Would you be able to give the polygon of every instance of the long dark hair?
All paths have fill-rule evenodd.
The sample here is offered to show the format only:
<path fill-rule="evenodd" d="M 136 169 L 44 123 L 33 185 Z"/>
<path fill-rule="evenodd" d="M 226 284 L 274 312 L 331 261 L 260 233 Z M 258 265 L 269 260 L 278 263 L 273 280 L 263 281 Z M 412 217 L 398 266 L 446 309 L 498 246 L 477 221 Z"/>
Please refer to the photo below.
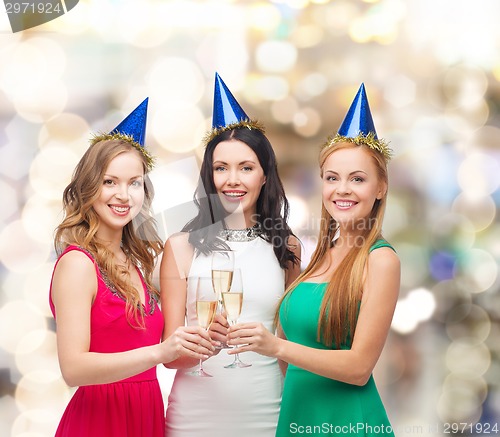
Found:
<path fill-rule="evenodd" d="M 239 140 L 249 146 L 257 156 L 266 177 L 266 182 L 262 187 L 260 194 L 257 200 L 255 221 L 260 224 L 262 231 L 261 237 L 272 244 L 277 260 L 282 268 L 288 268 L 290 263 L 297 263 L 298 259 L 288 245 L 288 238 L 293 234 L 287 222 L 289 213 L 289 204 L 284 192 L 283 184 L 279 178 L 275 153 L 267 137 L 259 130 L 246 127 L 237 127 L 233 129 L 224 131 L 211 140 L 207 145 L 201 166 L 199 183 L 194 195 L 194 201 L 199 210 L 197 216 L 187 223 L 182 230 L 189 233 L 189 241 L 199 253 L 207 254 L 217 249 L 227 248 L 226 244 L 216 237 L 220 229 L 225 229 L 226 225 L 224 219 L 227 215 L 217 193 L 213 177 L 213 154 L 216 147 L 220 142 L 231 140 Z"/>

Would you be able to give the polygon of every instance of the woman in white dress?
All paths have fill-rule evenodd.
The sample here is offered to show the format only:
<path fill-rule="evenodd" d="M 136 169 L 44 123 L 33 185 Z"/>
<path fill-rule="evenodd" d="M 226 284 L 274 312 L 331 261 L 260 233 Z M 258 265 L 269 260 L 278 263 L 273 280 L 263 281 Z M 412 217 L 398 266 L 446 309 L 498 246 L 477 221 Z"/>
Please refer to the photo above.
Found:
<path fill-rule="evenodd" d="M 186 225 L 181 233 L 171 236 L 166 242 L 160 273 L 162 310 L 165 318 L 164 336 L 169 336 L 179 325 L 197 325 L 195 304 L 196 296 L 195 278 L 211 276 L 211 253 L 218 249 L 232 249 L 235 254 L 235 268 L 241 269 L 245 296 L 239 321 L 260 322 L 272 331 L 276 307 L 286 287 L 298 276 L 300 269 L 300 246 L 287 224 L 288 204 L 278 175 L 275 154 L 261 126 L 248 118 L 218 75 L 216 74 L 213 129 L 206 139 L 207 144 L 201 169 L 200 184 L 195 194 L 195 200 L 199 209 L 198 215 Z M 197 360 L 182 358 L 165 366 L 178 369 L 168 401 L 166 416 L 166 436 L 171 437 L 227 437 L 253 436 L 274 437 L 280 408 L 282 385 L 282 374 L 277 360 L 253 353 L 246 353 L 241 357 L 251 367 L 226 369 L 233 359 L 224 348 L 204 362 L 203 367 L 213 378 L 196 377 L 186 373 L 198 364 Z M 217 315 L 210 329 L 212 339 L 225 343 L 228 324 L 223 315 Z M 222 106 L 221 101 L 230 103 Z"/>

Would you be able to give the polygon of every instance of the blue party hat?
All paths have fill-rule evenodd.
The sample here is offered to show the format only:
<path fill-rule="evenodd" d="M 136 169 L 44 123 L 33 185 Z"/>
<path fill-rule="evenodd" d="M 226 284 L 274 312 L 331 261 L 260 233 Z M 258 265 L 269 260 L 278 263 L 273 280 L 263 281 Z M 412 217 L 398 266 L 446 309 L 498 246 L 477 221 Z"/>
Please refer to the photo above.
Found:
<path fill-rule="evenodd" d="M 147 98 L 138 106 L 121 122 L 109 134 L 114 134 L 118 133 L 132 137 L 136 143 L 143 147 L 145 142 L 145 130 L 146 126 L 148 102 L 149 98 Z"/>
<path fill-rule="evenodd" d="M 204 138 L 204 143 L 208 144 L 211 140 L 222 132 L 240 127 L 245 127 L 249 129 L 256 129 L 264 133 L 264 127 L 258 122 L 250 119 L 235 98 L 218 73 L 216 71 L 215 76 L 214 99 L 213 106 L 212 129 Z"/>
<path fill-rule="evenodd" d="M 214 95 L 213 110 L 212 127 L 217 129 L 223 127 L 243 121 L 249 121 L 249 117 L 247 115 L 238 103 L 231 92 L 217 72 L 215 74 L 215 82 Z"/>
<path fill-rule="evenodd" d="M 358 144 L 364 144 L 372 149 L 381 153 L 387 160 L 391 158 L 392 152 L 387 143 L 383 140 L 378 138 L 372 117 L 364 84 L 362 83 L 337 133 L 333 138 L 330 138 L 324 147 L 327 147 L 339 142 L 350 142 Z"/>
<path fill-rule="evenodd" d="M 146 157 L 148 172 L 153 168 L 154 160 L 153 156 L 149 153 L 145 147 L 145 134 L 147 115 L 148 102 L 149 98 L 147 98 L 139 105 L 124 119 L 111 131 L 107 134 L 100 134 L 93 137 L 90 144 L 92 145 L 100 141 L 117 139 L 127 141 Z"/>
<path fill-rule="evenodd" d="M 368 137 L 368 134 L 373 133 L 375 140 L 377 136 L 365 90 L 364 84 L 362 83 L 349 109 L 345 118 L 338 131 L 339 135 L 347 137 L 355 137 L 361 134 Z"/>

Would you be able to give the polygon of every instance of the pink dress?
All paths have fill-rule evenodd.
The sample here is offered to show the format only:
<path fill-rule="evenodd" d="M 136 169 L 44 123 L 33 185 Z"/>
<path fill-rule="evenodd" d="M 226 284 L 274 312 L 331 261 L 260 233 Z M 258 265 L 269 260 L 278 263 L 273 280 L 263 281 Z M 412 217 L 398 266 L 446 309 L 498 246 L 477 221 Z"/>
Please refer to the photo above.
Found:
<path fill-rule="evenodd" d="M 110 437 L 164 437 L 164 408 L 162 396 L 156 373 L 156 366 L 147 371 L 114 383 L 83 386 L 77 389 L 64 412 L 56 433 L 56 437 L 93 437 L 97 436 Z M 163 327 L 163 318 L 157 303 L 148 292 L 144 282 L 144 291 L 146 295 L 145 318 L 146 329 L 140 329 L 130 326 L 125 315 L 125 301 L 120 297 L 101 271 L 90 253 L 76 246 L 69 246 L 59 258 L 57 263 L 64 254 L 72 250 L 78 250 L 84 253 L 94 262 L 98 281 L 98 288 L 91 311 L 91 329 L 90 352 L 112 353 L 125 351 L 160 343 Z M 55 308 L 49 295 L 50 306 L 55 319 Z"/>

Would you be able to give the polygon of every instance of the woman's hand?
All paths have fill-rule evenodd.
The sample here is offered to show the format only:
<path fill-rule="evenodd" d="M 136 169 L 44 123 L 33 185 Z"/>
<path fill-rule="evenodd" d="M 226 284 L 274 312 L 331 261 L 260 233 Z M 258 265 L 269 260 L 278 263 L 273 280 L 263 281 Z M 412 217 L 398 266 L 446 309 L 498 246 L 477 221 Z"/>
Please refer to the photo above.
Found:
<path fill-rule="evenodd" d="M 223 343 L 225 343 L 227 339 L 227 334 L 229 325 L 225 316 L 225 314 L 216 314 L 214 320 L 210 326 L 209 330 L 210 338 L 218 343 L 219 347 Z"/>
<path fill-rule="evenodd" d="M 206 359 L 213 355 L 215 348 L 215 342 L 211 340 L 209 333 L 198 326 L 180 326 L 168 337 L 160 344 L 162 356 L 161 362 L 166 363 L 173 361 L 181 357 L 188 357 L 196 359 Z"/>
<path fill-rule="evenodd" d="M 273 357 L 277 357 L 280 339 L 267 330 L 262 324 L 263 323 L 243 323 L 232 326 L 228 329 L 228 345 L 238 345 L 239 348 L 228 351 L 228 354 L 232 354 L 250 351 L 256 352 L 262 355 Z"/>

